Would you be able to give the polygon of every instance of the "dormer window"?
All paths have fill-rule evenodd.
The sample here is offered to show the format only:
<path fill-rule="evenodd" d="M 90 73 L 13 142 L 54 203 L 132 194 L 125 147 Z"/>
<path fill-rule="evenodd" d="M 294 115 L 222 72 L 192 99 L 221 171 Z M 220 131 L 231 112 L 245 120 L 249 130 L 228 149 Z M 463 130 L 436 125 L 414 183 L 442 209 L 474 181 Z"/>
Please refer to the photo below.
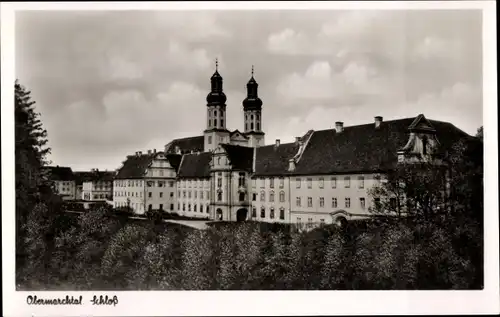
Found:
<path fill-rule="evenodd" d="M 422 153 L 423 155 L 427 155 L 427 150 L 428 140 L 426 136 L 425 135 L 422 139 Z"/>

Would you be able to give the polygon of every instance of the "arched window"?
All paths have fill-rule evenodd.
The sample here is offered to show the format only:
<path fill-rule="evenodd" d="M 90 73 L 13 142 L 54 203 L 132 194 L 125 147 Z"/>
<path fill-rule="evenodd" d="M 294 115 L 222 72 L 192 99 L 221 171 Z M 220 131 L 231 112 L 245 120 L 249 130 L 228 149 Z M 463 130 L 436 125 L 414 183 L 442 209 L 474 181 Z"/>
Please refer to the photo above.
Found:
<path fill-rule="evenodd" d="M 245 123 L 245 131 L 248 130 L 248 125 L 249 124 Z"/>
<path fill-rule="evenodd" d="M 241 202 L 245 201 L 245 194 L 244 192 L 240 192 L 239 195 L 239 201 Z"/>
<path fill-rule="evenodd" d="M 427 150 L 428 140 L 426 136 L 425 135 L 422 139 L 422 153 L 423 155 L 427 155 Z"/>
<path fill-rule="evenodd" d="M 222 201 L 222 191 L 219 190 L 217 194 L 218 201 Z"/>
<path fill-rule="evenodd" d="M 261 207 L 261 216 L 260 214 L 261 218 L 265 218 L 265 207 Z"/>
<path fill-rule="evenodd" d="M 256 119 L 259 120 L 260 118 L 259 114 L 256 114 Z"/>
<path fill-rule="evenodd" d="M 261 191 L 260 196 L 261 196 L 260 199 L 263 203 L 265 200 L 265 192 L 263 191 Z"/>
<path fill-rule="evenodd" d="M 221 127 L 224 127 L 224 121 L 222 118 L 220 121 Z"/>
<path fill-rule="evenodd" d="M 250 130 L 253 130 L 254 128 L 254 124 L 255 123 L 251 122 L 251 126 Z"/>
<path fill-rule="evenodd" d="M 279 195 L 280 202 L 285 202 L 285 192 L 283 191 L 281 191 Z"/>
<path fill-rule="evenodd" d="M 269 200 L 270 202 L 274 202 L 274 191 L 271 191 L 270 193 Z"/>
<path fill-rule="evenodd" d="M 217 119 L 214 119 L 214 127 L 217 127 Z"/>
<path fill-rule="evenodd" d="M 272 206 L 270 209 L 270 218 L 273 219 L 274 219 L 274 215 L 275 217 L 274 213 L 274 209 Z"/>
<path fill-rule="evenodd" d="M 259 131 L 260 129 L 260 124 L 258 121 L 256 124 L 256 125 L 257 128 L 255 129 Z"/>
<path fill-rule="evenodd" d="M 284 208 L 280 208 L 280 219 L 283 220 L 285 219 L 285 210 Z"/>
<path fill-rule="evenodd" d="M 217 112 L 218 111 L 214 110 L 214 116 L 217 116 Z"/>
<path fill-rule="evenodd" d="M 252 209 L 252 218 L 257 218 L 256 212 L 256 208 L 254 206 Z"/>
<path fill-rule="evenodd" d="M 254 116 L 252 114 L 251 116 L 251 120 L 253 121 L 254 120 Z"/>

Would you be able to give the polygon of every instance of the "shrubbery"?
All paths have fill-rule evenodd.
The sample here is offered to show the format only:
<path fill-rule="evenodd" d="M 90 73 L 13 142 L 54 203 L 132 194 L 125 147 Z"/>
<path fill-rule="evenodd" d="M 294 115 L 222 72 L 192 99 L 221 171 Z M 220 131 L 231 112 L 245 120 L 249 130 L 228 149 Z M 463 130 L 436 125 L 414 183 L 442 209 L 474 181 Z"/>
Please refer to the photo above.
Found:
<path fill-rule="evenodd" d="M 57 233 L 51 248 L 40 237 L 47 228 L 33 225 L 28 231 L 33 237 L 29 240 L 31 269 L 24 271 L 30 277 L 20 281 L 25 289 L 58 289 L 215 290 L 277 290 L 298 289 L 311 290 L 344 289 L 349 290 L 400 289 L 477 289 L 482 287 L 482 249 L 478 225 L 466 223 L 459 226 L 455 223 L 420 223 L 413 221 L 385 222 L 381 220 L 372 220 L 349 224 L 348 228 L 329 226 L 302 233 L 292 230 L 286 225 L 273 225 L 255 222 L 213 224 L 206 230 L 198 230 L 182 226 L 151 221 L 124 221 L 112 216 L 104 209 L 98 209 L 66 220 L 65 230 Z M 44 217 L 43 207 L 38 207 L 32 216 Z"/>

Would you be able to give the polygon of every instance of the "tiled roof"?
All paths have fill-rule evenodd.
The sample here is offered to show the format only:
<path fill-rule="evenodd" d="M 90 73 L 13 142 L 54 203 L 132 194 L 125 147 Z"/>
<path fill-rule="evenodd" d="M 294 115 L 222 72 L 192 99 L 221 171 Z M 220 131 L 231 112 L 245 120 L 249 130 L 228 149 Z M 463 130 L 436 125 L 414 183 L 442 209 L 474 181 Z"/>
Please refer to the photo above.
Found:
<path fill-rule="evenodd" d="M 314 132 L 293 174 L 311 174 L 371 172 L 384 170 L 393 166 L 397 161 L 397 152 L 407 143 L 409 136 L 409 128 L 415 118 L 404 119 L 382 122 L 379 128 L 375 128 L 375 124 L 369 124 L 345 127 L 341 133 L 337 133 L 335 129 L 323 130 Z M 450 123 L 432 120 L 428 120 L 434 128 L 439 142 L 444 150 L 448 149 L 461 138 L 471 137 Z"/>
<path fill-rule="evenodd" d="M 92 179 L 92 172 L 88 171 L 76 171 L 72 174 L 74 174 L 76 183 L 77 185 L 81 185 L 84 182 L 86 182 Z"/>
<path fill-rule="evenodd" d="M 264 146 L 256 148 L 256 154 L 255 171 L 254 176 L 270 176 L 283 175 L 288 173 L 288 164 L 289 159 L 293 157 L 297 152 L 299 148 L 298 143 L 286 143 L 278 146 L 272 145 Z"/>
<path fill-rule="evenodd" d="M 45 166 L 45 170 L 48 174 L 48 176 L 51 180 L 58 181 L 70 181 L 75 180 L 75 177 L 70 167 L 50 166 L 46 167 Z"/>
<path fill-rule="evenodd" d="M 182 155 L 178 154 L 167 154 L 166 157 L 168 161 L 169 161 L 171 165 L 175 170 L 177 173 L 179 170 L 180 164 L 182 159 Z"/>
<path fill-rule="evenodd" d="M 295 175 L 373 172 L 382 171 L 393 166 L 397 161 L 397 152 L 403 148 L 409 139 L 409 128 L 416 118 L 402 119 L 382 122 L 379 128 L 375 128 L 375 123 L 346 127 L 339 133 L 334 129 L 314 131 L 302 155 L 293 172 L 288 172 L 289 159 L 293 158 L 299 149 L 299 145 L 295 143 L 282 144 L 278 146 L 272 145 L 257 148 L 255 170 L 254 176 Z M 450 123 L 433 120 L 428 120 L 435 130 L 441 149 L 445 151 L 461 139 L 468 139 L 472 137 Z"/>
<path fill-rule="evenodd" d="M 156 153 L 153 154 L 129 155 L 121 168 L 119 170 L 115 178 L 118 179 L 129 179 L 140 178 L 144 177 L 147 168 L 152 161 Z"/>
<path fill-rule="evenodd" d="M 173 140 L 173 141 L 166 145 L 165 150 L 165 154 L 176 154 L 176 147 L 179 147 L 182 153 L 201 152 L 203 152 L 204 148 L 204 136 L 194 136 L 196 137 L 191 137 Z"/>
<path fill-rule="evenodd" d="M 178 172 L 178 176 L 181 178 L 205 178 L 210 177 L 210 162 L 212 158 L 212 152 L 201 152 L 203 153 L 191 154 L 187 154 L 183 155 Z"/>
<path fill-rule="evenodd" d="M 243 170 L 251 172 L 252 171 L 253 157 L 253 148 L 235 145 L 225 144 L 221 144 L 221 145 L 227 153 L 233 169 Z"/>

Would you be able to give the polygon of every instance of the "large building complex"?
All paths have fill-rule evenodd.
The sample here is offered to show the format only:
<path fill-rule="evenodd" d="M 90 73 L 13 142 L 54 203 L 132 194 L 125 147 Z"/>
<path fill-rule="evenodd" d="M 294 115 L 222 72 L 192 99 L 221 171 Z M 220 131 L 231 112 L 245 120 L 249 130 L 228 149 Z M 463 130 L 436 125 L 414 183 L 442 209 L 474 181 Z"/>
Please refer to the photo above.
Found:
<path fill-rule="evenodd" d="M 335 128 L 317 131 L 311 130 L 295 138 L 295 142 L 282 144 L 277 140 L 268 146 L 264 142 L 262 102 L 258 95 L 258 86 L 253 74 L 247 84 L 247 96 L 242 102 L 242 130 L 229 131 L 226 127 L 226 97 L 223 90 L 223 79 L 217 68 L 211 79 L 211 90 L 206 99 L 206 124 L 202 135 L 173 140 L 166 145 L 163 152 L 136 153 L 128 157 L 119 170 L 114 182 L 114 206 L 130 206 L 136 213 L 143 213 L 149 209 L 157 209 L 186 216 L 228 221 L 253 220 L 272 222 L 296 223 L 300 225 L 327 224 L 343 219 L 347 220 L 365 217 L 369 214 L 368 209 L 373 203 L 367 190 L 380 182 L 385 172 L 399 163 L 412 161 L 416 157 L 429 161 L 437 154 L 449 149 L 457 140 L 471 137 L 450 123 L 426 119 L 422 114 L 415 117 L 388 121 L 377 115 L 371 123 L 344 127 L 343 122 L 335 122 Z"/>

